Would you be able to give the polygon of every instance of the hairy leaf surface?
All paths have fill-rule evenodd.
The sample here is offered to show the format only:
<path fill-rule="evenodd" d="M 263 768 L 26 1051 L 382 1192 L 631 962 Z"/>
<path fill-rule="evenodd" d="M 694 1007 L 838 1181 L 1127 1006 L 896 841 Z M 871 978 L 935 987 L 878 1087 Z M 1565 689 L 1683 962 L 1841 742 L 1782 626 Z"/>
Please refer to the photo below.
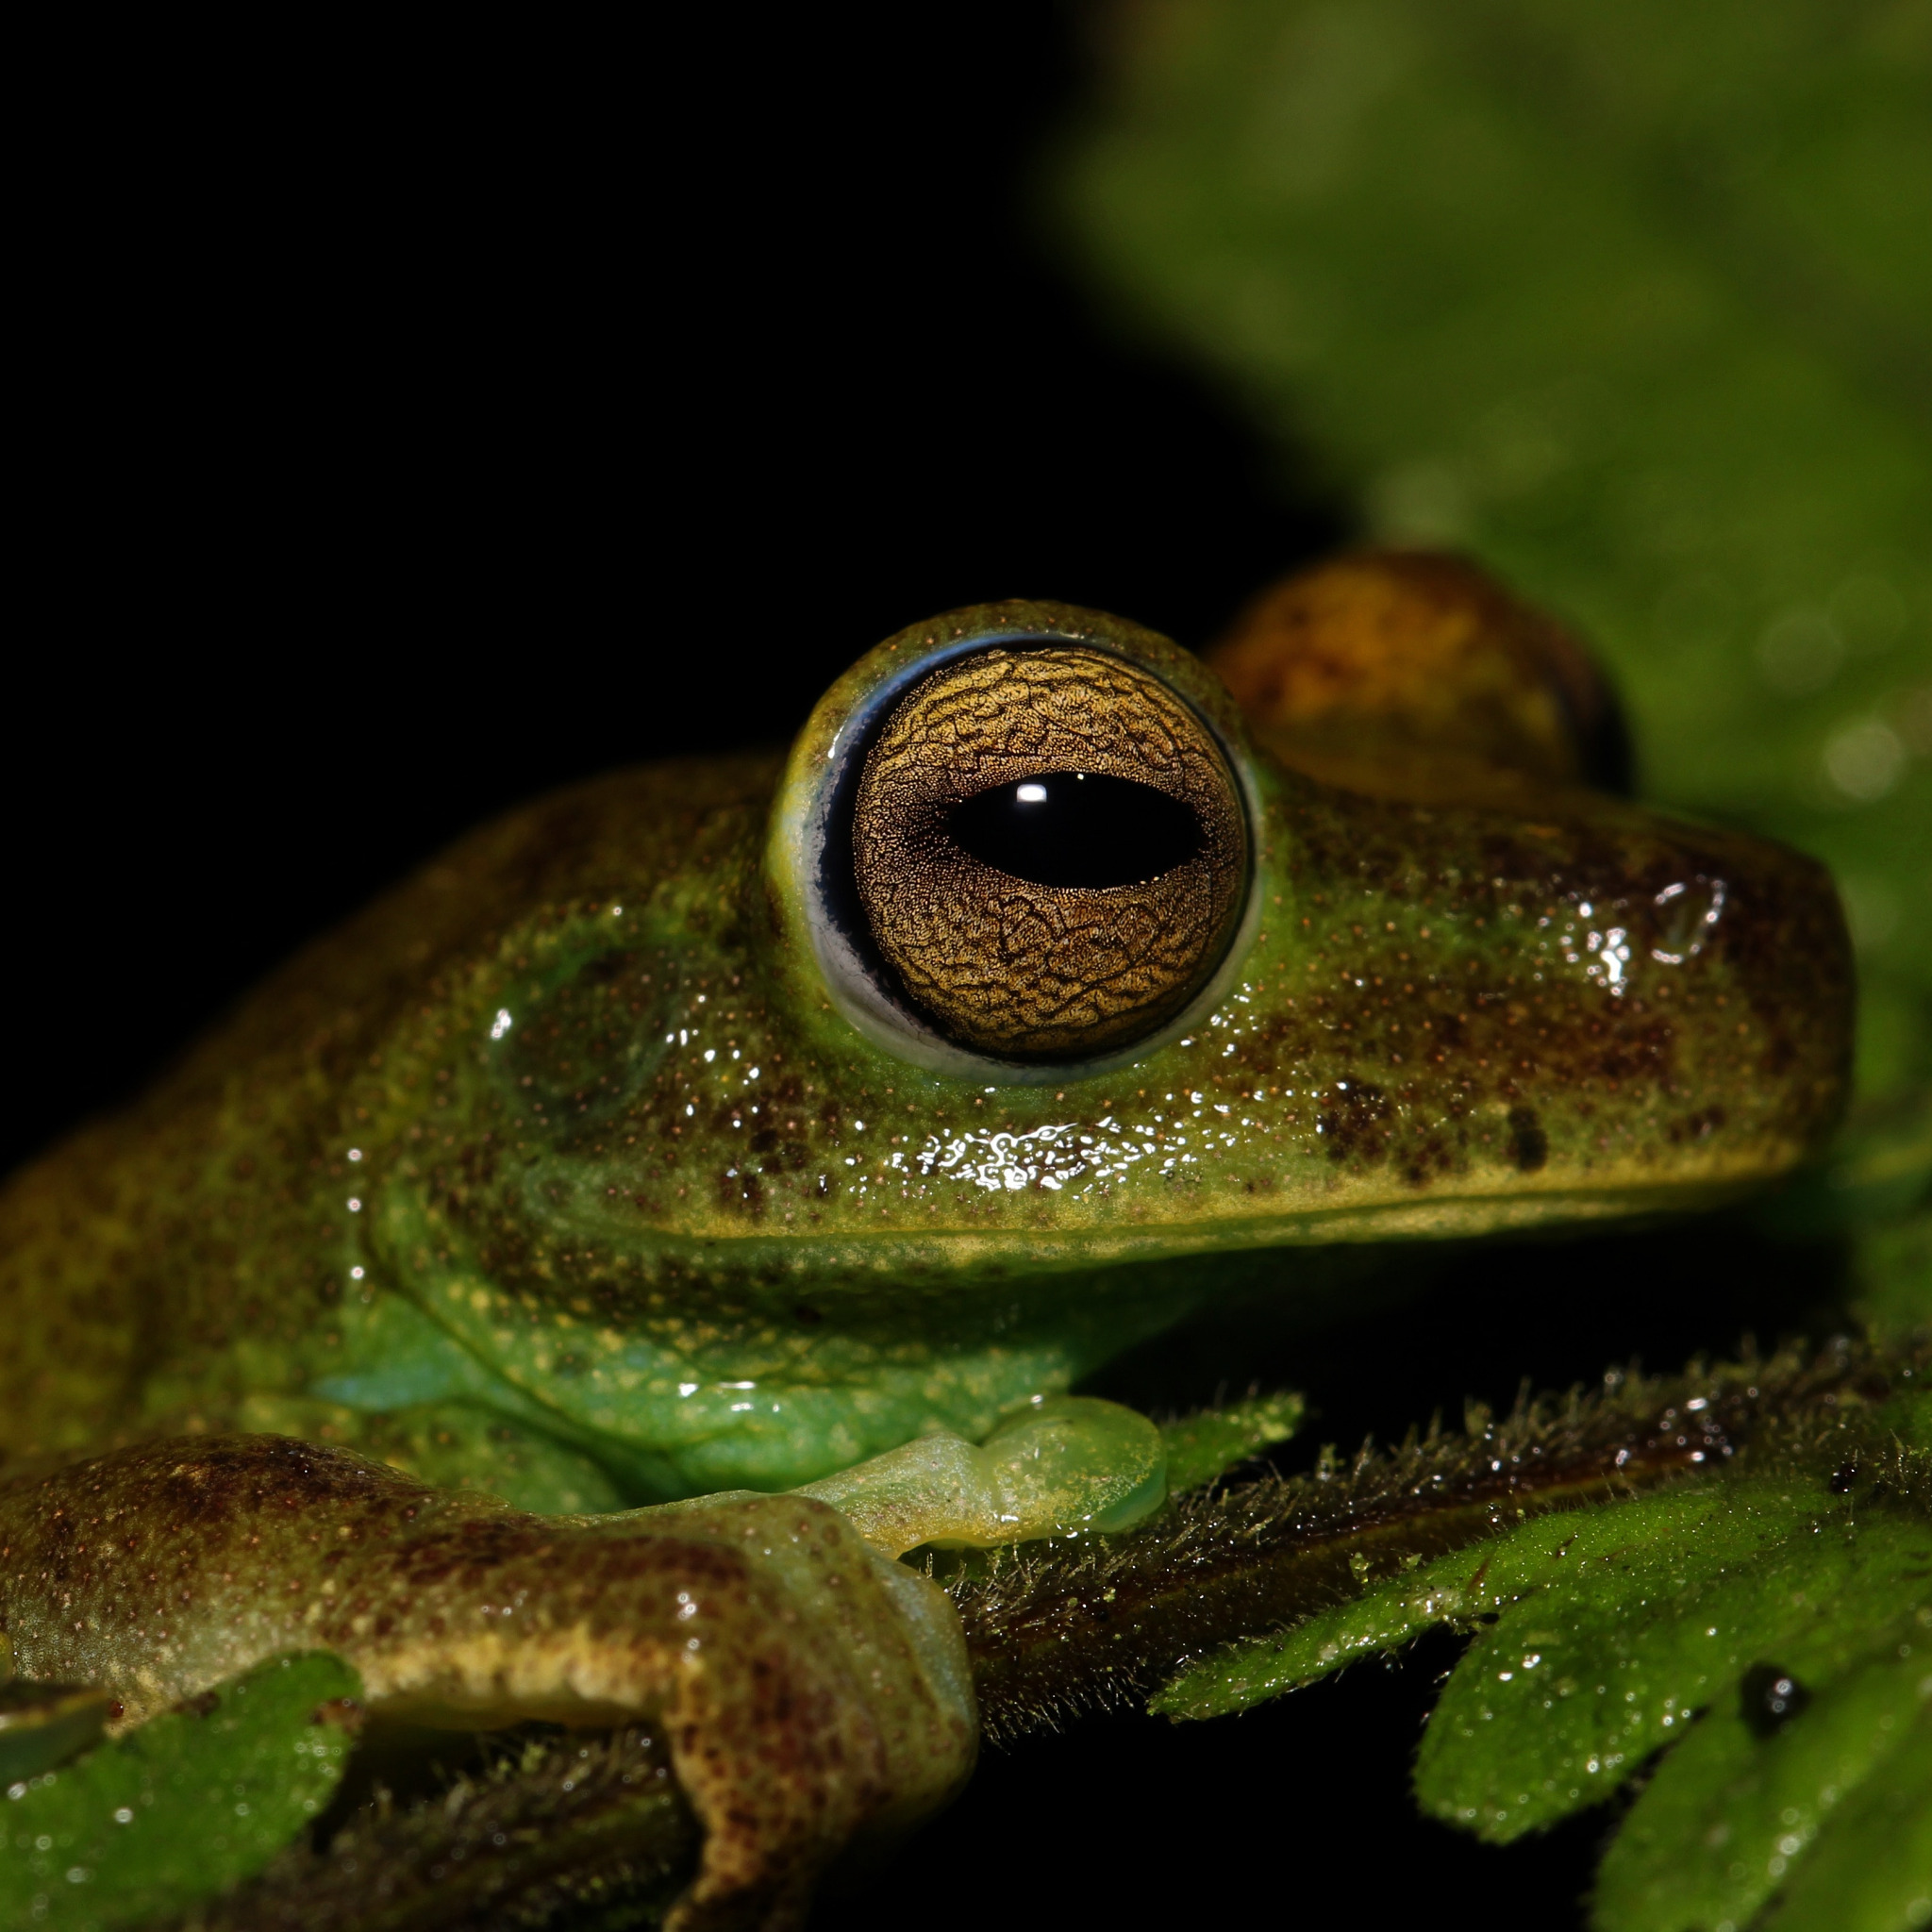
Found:
<path fill-rule="evenodd" d="M 1592 1399 L 1525 1405 L 1500 1423 L 1475 1411 L 1466 1431 L 1185 1499 L 1163 1521 L 1100 1547 L 1005 1554 L 954 1578 L 994 1737 L 1154 1690 L 1152 1709 L 1183 1720 L 1229 1715 L 1445 1625 L 1472 1636 L 1425 1732 L 1415 1773 L 1418 1797 L 1430 1813 L 1502 1843 L 1641 1786 L 1604 1868 L 1596 1916 L 1607 1932 L 1750 1925 L 1774 1909 L 1797 1928 L 1845 1924 L 1835 1888 L 1806 1907 L 1798 1879 L 1886 1818 L 1886 1859 L 1858 1877 L 1866 1925 L 1909 1924 L 1932 1880 L 1924 1857 L 1932 1782 L 1908 1782 L 1932 1676 L 1932 1457 L 1913 1445 L 1932 1416 L 1920 1352 L 1870 1353 L 1844 1344 L 1807 1362 L 1790 1356 L 1656 1383 L 1615 1377 Z"/>

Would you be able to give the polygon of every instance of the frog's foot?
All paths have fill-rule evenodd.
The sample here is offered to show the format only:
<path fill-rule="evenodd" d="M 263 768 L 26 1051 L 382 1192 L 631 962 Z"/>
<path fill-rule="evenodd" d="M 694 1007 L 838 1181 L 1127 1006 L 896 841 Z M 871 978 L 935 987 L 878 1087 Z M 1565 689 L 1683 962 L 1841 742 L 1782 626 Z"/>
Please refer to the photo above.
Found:
<path fill-rule="evenodd" d="M 894 1557 L 924 1543 L 946 1547 L 985 1547 L 1056 1535 L 1124 1530 L 1151 1515 L 1166 1496 L 1166 1457 L 1161 1433 L 1152 1422 L 1128 1407 L 1095 1398 L 1058 1396 L 1037 1399 L 976 1446 L 951 1433 L 932 1433 L 792 1492 L 832 1504 L 883 1552 Z"/>
<path fill-rule="evenodd" d="M 484 1730 L 534 1718 L 594 1727 L 647 1721 L 662 1729 L 680 1786 L 706 1831 L 700 1870 L 671 1921 L 681 1927 L 795 1924 L 820 1867 L 856 1837 L 899 1827 L 947 1800 L 969 1772 L 977 1732 L 962 1640 L 951 1602 L 927 1580 L 882 1557 L 838 1511 L 808 1497 L 735 1494 L 601 1517 L 539 1518 L 486 1496 L 440 1491 L 361 1457 L 272 1436 L 154 1442 L 0 1489 L 0 1617 L 23 1677 L 108 1688 L 134 1724 L 281 1651 L 322 1648 L 340 1654 L 360 1673 L 372 1718 Z"/>

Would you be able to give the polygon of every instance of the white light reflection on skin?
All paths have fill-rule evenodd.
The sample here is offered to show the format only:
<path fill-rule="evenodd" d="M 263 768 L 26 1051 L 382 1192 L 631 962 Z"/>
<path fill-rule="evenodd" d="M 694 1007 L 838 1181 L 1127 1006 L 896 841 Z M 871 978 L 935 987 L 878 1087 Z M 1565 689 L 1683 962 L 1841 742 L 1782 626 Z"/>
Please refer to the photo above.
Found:
<path fill-rule="evenodd" d="M 1651 957 L 1661 964 L 1679 965 L 1702 951 L 1722 917 L 1728 891 L 1725 880 L 1698 877 L 1695 883 L 1703 891 L 1693 895 L 1691 886 L 1681 881 L 1664 887 L 1653 900 L 1658 911 L 1666 914 L 1666 932 L 1660 936 L 1663 943 L 1652 945 Z M 1700 897 L 1704 902 L 1701 913 L 1696 904 Z"/>
<path fill-rule="evenodd" d="M 1241 1137 L 1225 1132 L 1191 1140 L 1187 1116 L 1165 1108 L 1185 1101 L 1203 1128 L 1219 1124 L 1202 1118 L 1211 1100 L 1206 1088 L 1161 1095 L 1144 1123 L 1128 1124 L 1109 1113 L 1090 1122 L 1049 1122 L 1019 1133 L 991 1127 L 908 1134 L 905 1142 L 879 1149 L 875 1174 L 857 1152 L 842 1161 L 853 1173 L 845 1177 L 862 1195 L 875 1189 L 905 1200 L 930 1199 L 932 1185 L 949 1183 L 990 1193 L 1016 1193 L 1031 1188 L 1077 1199 L 1091 1191 L 1108 1193 L 1136 1172 L 1177 1179 L 1203 1158 L 1198 1148 L 1237 1147 Z M 1225 1055 L 1246 1032 L 1255 987 L 1244 983 L 1226 1010 L 1210 1016 L 1208 1025 L 1231 1036 L 1222 1049 Z M 1271 1124 L 1243 1115 L 1239 1123 L 1243 1129 L 1262 1128 Z M 854 1133 L 880 1127 L 874 1120 L 851 1123 Z M 1231 1108 L 1216 1101 L 1213 1113 L 1231 1115 Z M 990 1097 L 1002 1090 L 991 1085 L 982 1091 Z M 1257 1091 L 1252 1100 L 1280 1097 Z"/>

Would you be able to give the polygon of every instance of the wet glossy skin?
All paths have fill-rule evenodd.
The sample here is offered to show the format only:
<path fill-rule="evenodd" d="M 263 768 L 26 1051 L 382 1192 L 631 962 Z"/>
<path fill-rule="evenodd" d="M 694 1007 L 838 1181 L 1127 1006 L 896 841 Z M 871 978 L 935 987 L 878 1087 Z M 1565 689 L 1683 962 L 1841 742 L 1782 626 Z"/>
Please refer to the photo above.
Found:
<path fill-rule="evenodd" d="M 476 1483 L 537 1507 L 607 1507 L 728 1486 L 788 1487 L 941 1424 L 976 1438 L 1018 1400 L 1066 1382 L 1178 1313 L 1212 1283 L 1196 1257 L 1279 1244 L 1282 1292 L 1293 1294 L 1298 1243 L 1460 1234 L 1693 1202 L 1798 1160 L 1838 1104 L 1845 967 L 1835 905 L 1814 867 L 1766 844 L 1683 825 L 1582 790 L 1541 789 L 1503 806 L 1406 803 L 1323 785 L 1256 751 L 1213 677 L 1168 648 L 1254 787 L 1258 921 L 1213 1012 L 1139 1063 L 1033 1084 L 928 1073 L 875 1046 L 833 1011 L 773 858 L 775 759 L 675 763 L 600 780 L 491 825 L 291 966 L 141 1108 L 83 1136 L 17 1180 L 3 1203 L 8 1360 L 0 1428 L 15 1456 L 207 1427 L 260 1427 L 364 1447 L 438 1481 Z M 847 700 L 886 664 L 988 625 L 983 611 L 906 634 L 844 681 Z M 994 612 L 1117 644 L 1147 634 L 1052 606 Z M 794 753 L 793 783 L 842 715 L 836 691 Z"/>

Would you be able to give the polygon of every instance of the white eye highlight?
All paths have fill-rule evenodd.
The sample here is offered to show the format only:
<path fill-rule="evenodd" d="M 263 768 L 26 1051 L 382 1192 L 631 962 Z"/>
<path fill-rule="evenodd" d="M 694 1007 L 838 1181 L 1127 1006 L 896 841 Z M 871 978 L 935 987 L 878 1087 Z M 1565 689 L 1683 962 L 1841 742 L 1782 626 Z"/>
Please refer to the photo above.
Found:
<path fill-rule="evenodd" d="M 1044 804 L 1048 797 L 1046 786 L 1036 783 L 1023 783 L 1017 787 L 1015 796 L 1020 804 Z"/>

